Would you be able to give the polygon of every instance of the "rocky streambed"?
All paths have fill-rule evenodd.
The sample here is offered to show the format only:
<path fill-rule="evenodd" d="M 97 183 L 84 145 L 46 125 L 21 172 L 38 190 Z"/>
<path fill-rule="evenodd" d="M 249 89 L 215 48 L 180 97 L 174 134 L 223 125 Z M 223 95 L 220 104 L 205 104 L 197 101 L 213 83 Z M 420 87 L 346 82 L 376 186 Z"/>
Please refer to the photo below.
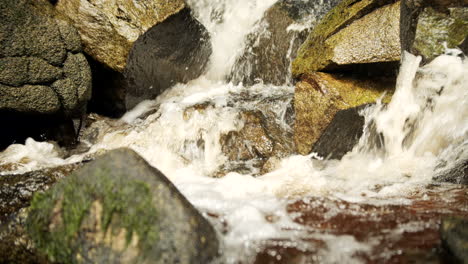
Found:
<path fill-rule="evenodd" d="M 0 262 L 5 263 L 454 263 L 467 261 L 468 216 L 467 135 L 467 7 L 459 1 L 351 1 L 235 0 L 209 1 L 49 1 L 0 2 L 0 134 Z"/>

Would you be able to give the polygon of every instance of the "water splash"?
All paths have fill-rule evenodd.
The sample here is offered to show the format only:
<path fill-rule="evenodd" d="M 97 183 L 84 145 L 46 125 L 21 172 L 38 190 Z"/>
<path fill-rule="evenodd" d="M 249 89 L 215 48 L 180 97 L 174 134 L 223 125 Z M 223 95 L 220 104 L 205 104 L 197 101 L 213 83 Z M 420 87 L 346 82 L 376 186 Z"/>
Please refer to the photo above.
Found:
<path fill-rule="evenodd" d="M 386 106 L 380 104 L 365 111 L 367 128 L 358 146 L 341 160 L 322 160 L 314 156 L 290 156 L 279 161 L 275 170 L 260 177 L 232 172 L 220 179 L 208 177 L 228 160 L 221 151 L 220 134 L 240 130 L 244 125 L 238 116 L 242 108 L 255 107 L 255 102 L 243 102 L 242 93 L 254 94 L 259 101 L 268 98 L 283 98 L 273 102 L 271 111 L 275 112 L 279 123 L 287 127 L 284 115 L 295 87 L 258 85 L 248 88 L 223 82 L 224 76 L 229 73 L 238 51 L 242 50 L 243 38 L 265 10 L 276 1 L 232 0 L 203 1 L 188 0 L 190 5 L 212 35 L 214 49 L 210 67 L 206 75 L 187 84 L 178 84 L 152 102 L 147 102 L 126 115 L 122 120 L 126 125 L 111 126 L 87 152 L 66 158 L 53 144 L 27 141 L 25 145 L 13 145 L 0 154 L 0 165 L 15 164 L 14 170 L 4 170 L 0 174 L 15 173 L 76 162 L 106 150 L 122 147 L 132 148 L 165 174 L 189 200 L 213 222 L 222 237 L 228 263 L 249 262 L 262 247 L 262 241 L 287 239 L 297 247 L 309 247 L 301 240 L 309 230 L 293 221 L 294 216 L 287 212 L 287 205 L 292 201 L 310 196 L 328 197 L 347 201 L 374 204 L 409 204 L 408 195 L 425 191 L 424 186 L 432 181 L 435 167 L 443 160 L 448 168 L 464 156 L 453 153 L 466 153 L 468 120 L 467 87 L 468 69 L 467 60 L 455 55 L 443 55 L 420 69 L 418 57 L 407 55 L 403 61 L 395 94 L 391 103 Z M 326 241 L 330 249 L 318 253 L 322 260 L 338 261 L 352 257 L 356 251 L 368 251 L 370 247 L 347 236 L 317 236 Z M 155 112 L 143 119 L 141 114 L 151 110 Z M 334 245 L 346 248 L 333 252 Z M 374 138 L 379 138 L 381 144 L 372 143 Z"/>

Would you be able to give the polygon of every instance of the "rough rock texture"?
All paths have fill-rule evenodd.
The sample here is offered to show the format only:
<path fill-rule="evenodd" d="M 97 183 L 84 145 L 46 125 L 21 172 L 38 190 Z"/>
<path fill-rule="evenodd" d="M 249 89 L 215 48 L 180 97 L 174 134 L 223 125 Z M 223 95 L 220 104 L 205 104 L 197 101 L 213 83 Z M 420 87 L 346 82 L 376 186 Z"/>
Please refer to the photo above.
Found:
<path fill-rule="evenodd" d="M 237 60 L 229 78 L 235 83 L 243 82 L 244 85 L 252 85 L 260 81 L 277 85 L 281 85 L 290 81 L 290 66 L 292 61 L 296 56 L 297 51 L 299 47 L 304 41 L 309 31 L 320 18 L 340 1 L 336 0 L 330 0 L 318 2 L 314 1 L 281 0 L 268 9 L 261 20 L 247 37 L 246 47 L 243 53 Z"/>
<path fill-rule="evenodd" d="M 81 0 L 59 0 L 56 4 L 56 9 L 61 13 L 67 16 L 73 21 L 79 32 L 83 41 L 85 52 L 90 55 L 96 60 L 117 71 L 123 71 L 126 63 L 128 54 L 134 41 L 151 27 L 163 21 L 172 15 L 177 13 L 185 7 L 184 0 L 178 0 L 137 1 L 129 0 L 87 1 Z"/>
<path fill-rule="evenodd" d="M 367 79 L 361 80 L 354 77 L 323 73 L 318 72 L 306 75 L 297 83 L 294 98 L 294 104 L 296 117 L 294 129 L 294 139 L 298 153 L 305 155 L 309 153 L 313 144 L 314 144 L 339 110 L 355 107 L 360 105 L 374 102 L 386 91 L 391 93 L 394 88 L 394 81 L 389 79 L 371 80 Z M 390 99 L 388 92 L 384 101 Z"/>
<path fill-rule="evenodd" d="M 401 6 L 401 47 L 402 51 L 408 51 L 413 54 L 418 55 L 422 55 L 424 62 L 428 62 L 437 56 L 445 52 L 444 44 L 449 48 L 460 47 L 466 55 L 468 52 L 467 38 L 468 34 L 468 2 L 461 0 L 443 0 L 427 1 L 403 0 Z"/>
<path fill-rule="evenodd" d="M 455 258 L 459 263 L 468 263 L 468 218 L 454 217 L 449 217 L 442 220 L 440 231 L 442 239 L 443 244 Z"/>
<path fill-rule="evenodd" d="M 398 61 L 400 57 L 399 22 L 399 2 L 379 0 L 364 0 L 360 1 L 350 0 L 345 0 L 332 9 L 314 29 L 300 48 L 297 57 L 293 62 L 292 67 L 293 77 L 298 78 L 305 73 L 322 70 L 333 70 L 348 65 L 377 63 Z"/>
<path fill-rule="evenodd" d="M 468 157 L 467 144 L 461 144 L 458 149 L 452 151 L 451 156 L 447 159 L 450 161 L 444 160 L 440 161 L 435 171 L 435 175 L 433 179 L 440 182 L 449 182 L 451 183 L 468 185 Z"/>
<path fill-rule="evenodd" d="M 27 234 L 25 229 L 25 225 L 28 214 L 28 210 L 24 208 L 17 213 L 9 217 L 7 221 L 0 223 L 0 263 L 19 264 L 31 263 L 38 264 L 45 264 L 50 263 L 46 256 L 38 252 L 33 243 Z"/>
<path fill-rule="evenodd" d="M 205 68 L 211 53 L 211 45 L 208 33 L 202 24 L 199 23 L 191 14 L 190 9 L 184 9 L 160 23 L 150 29 L 135 42 L 130 53 L 124 73 L 127 82 L 125 102 L 127 109 L 130 109 L 140 102 L 146 99 L 153 99 L 166 89 L 179 82 L 186 82 L 199 76 Z"/>
<path fill-rule="evenodd" d="M 363 133 L 365 120 L 359 113 L 363 109 L 369 105 L 362 105 L 362 106 L 341 110 L 337 112 L 328 126 L 321 135 L 319 139 L 314 144 L 311 152 L 315 152 L 322 157 L 332 159 L 341 159 L 347 152 L 351 151 L 358 142 Z"/>
<path fill-rule="evenodd" d="M 1 45 L 0 54 L 0 110 L 9 110 L 26 113 L 34 113 L 47 114 L 58 113 L 70 116 L 77 113 L 81 113 L 91 95 L 91 75 L 88 63 L 81 52 L 81 41 L 76 29 L 66 22 L 54 16 L 52 6 L 46 1 L 41 0 L 37 1 L 25 0 L 16 1 L 10 0 L 0 1 L 0 41 Z"/>
<path fill-rule="evenodd" d="M 28 233 L 39 250 L 48 256 L 50 260 L 63 263 L 208 263 L 218 255 L 218 243 L 214 229 L 178 191 L 165 176 L 132 151 L 127 149 L 119 149 L 110 152 L 85 166 L 47 191 L 34 196 L 26 224 Z"/>
<path fill-rule="evenodd" d="M 10 214 L 17 212 L 20 209 L 29 206 L 34 193 L 46 190 L 51 186 L 61 179 L 69 175 L 73 171 L 80 167 L 79 163 L 74 165 L 69 165 L 30 172 L 18 175 L 4 175 L 0 176 L 0 222 L 4 222 Z"/>

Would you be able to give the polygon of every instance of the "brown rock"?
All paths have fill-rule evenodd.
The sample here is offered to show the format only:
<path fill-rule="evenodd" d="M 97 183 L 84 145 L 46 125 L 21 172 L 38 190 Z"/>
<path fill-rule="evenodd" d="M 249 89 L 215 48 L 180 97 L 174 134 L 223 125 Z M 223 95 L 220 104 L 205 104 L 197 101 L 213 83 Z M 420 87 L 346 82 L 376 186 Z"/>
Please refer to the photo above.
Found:
<path fill-rule="evenodd" d="M 312 146 L 317 140 L 339 110 L 355 107 L 360 105 L 374 102 L 386 91 L 392 91 L 394 85 L 394 81 L 389 79 L 372 80 L 364 79 L 335 74 L 331 74 L 318 72 L 303 76 L 302 80 L 297 83 L 294 98 L 294 104 L 296 116 L 294 131 L 294 139 L 296 146 L 297 152 L 304 155 L 309 154 Z M 385 100 L 389 100 L 390 96 L 386 96 Z"/>
<path fill-rule="evenodd" d="M 114 70 L 122 71 L 126 63 L 127 56 L 134 41 L 151 27 L 163 21 L 173 14 L 177 13 L 186 6 L 183 0 L 178 0 L 166 1 L 162 0 L 154 1 L 134 1 L 128 0 L 122 1 L 118 0 L 98 1 L 60 0 L 56 5 L 57 10 L 71 19 L 77 27 L 83 41 L 85 52 Z"/>

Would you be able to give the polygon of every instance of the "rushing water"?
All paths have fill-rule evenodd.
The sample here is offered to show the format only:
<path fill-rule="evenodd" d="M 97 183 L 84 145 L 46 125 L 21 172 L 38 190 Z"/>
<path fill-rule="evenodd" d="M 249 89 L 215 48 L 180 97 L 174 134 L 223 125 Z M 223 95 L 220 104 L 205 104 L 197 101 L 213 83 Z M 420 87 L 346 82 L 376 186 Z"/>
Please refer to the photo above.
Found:
<path fill-rule="evenodd" d="M 1 173 L 19 173 L 35 169 L 78 162 L 104 150 L 128 146 L 143 156 L 148 162 L 162 171 L 192 203 L 212 221 L 222 238 L 224 258 L 230 263 L 250 262 L 267 246 L 293 248 L 305 253 L 318 245 L 310 241 L 320 240 L 327 246 L 315 253 L 319 258 L 314 260 L 327 263 L 362 262 L 355 256 L 357 252 L 371 252 L 380 242 L 374 238 L 364 241 L 354 236 L 315 231 L 297 220 L 301 211 L 308 206 L 327 207 L 326 213 L 319 216 L 330 220 L 345 208 L 349 215 L 357 215 L 365 205 L 378 209 L 381 205 L 415 206 L 410 197 L 417 196 L 430 201 L 431 192 L 426 186 L 431 183 L 436 166 L 444 163 L 447 168 L 458 159 L 466 159 L 468 120 L 468 62 L 456 54 L 440 56 L 429 65 L 419 68 L 420 58 L 405 54 L 392 103 L 385 105 L 379 104 L 364 111 L 367 127 L 358 145 L 341 160 L 323 160 L 313 154 L 306 156 L 294 155 L 278 160 L 274 170 L 261 176 L 245 173 L 229 172 L 222 178 L 210 177 L 229 161 L 223 153 L 220 141 L 221 135 L 241 129 L 244 125 L 238 114 L 245 110 L 253 110 L 266 101 L 272 102 L 269 111 L 273 112 L 278 125 L 287 132 L 292 129 L 285 116 L 293 96 L 294 86 L 268 86 L 261 83 L 248 88 L 227 83 L 224 79 L 231 69 L 238 53 L 243 50 L 244 38 L 275 0 L 194 0 L 189 2 L 200 20 L 212 34 L 213 52 L 209 68 L 204 76 L 187 84 L 178 84 L 153 101 L 145 101 L 118 121 L 101 120 L 96 122 L 102 128 L 95 142 L 89 142 L 90 149 L 85 153 L 65 157 L 60 149 L 52 144 L 28 139 L 24 145 L 13 145 L 0 154 L 0 165 L 13 164 L 11 170 Z M 436 222 L 407 222 L 393 231 L 396 235 L 421 230 L 427 225 L 434 227 Z M 280 250 L 267 253 L 278 259 Z M 376 138 L 382 141 L 379 148 L 372 143 Z M 254 99 L 244 100 L 245 94 Z M 450 191 L 451 186 L 441 186 Z M 204 105 L 202 109 L 193 106 Z M 377 213 L 366 217 L 373 218 Z"/>

